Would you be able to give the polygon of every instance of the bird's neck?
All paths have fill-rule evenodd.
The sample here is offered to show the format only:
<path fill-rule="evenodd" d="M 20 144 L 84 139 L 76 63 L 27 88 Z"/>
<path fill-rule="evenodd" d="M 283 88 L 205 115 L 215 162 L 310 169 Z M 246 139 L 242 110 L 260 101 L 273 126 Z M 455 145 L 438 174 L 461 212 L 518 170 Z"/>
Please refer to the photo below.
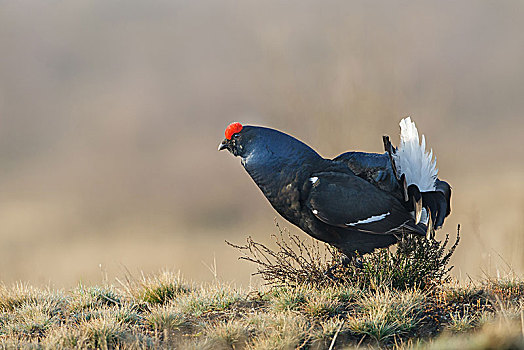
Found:
<path fill-rule="evenodd" d="M 276 206 L 277 198 L 279 203 L 283 196 L 291 197 L 300 192 L 300 188 L 314 169 L 325 160 L 311 149 L 305 151 L 300 147 L 291 147 L 273 149 L 270 147 L 261 147 L 249 153 L 242 159 L 242 163 L 245 169 L 274 207 L 279 210 Z"/>

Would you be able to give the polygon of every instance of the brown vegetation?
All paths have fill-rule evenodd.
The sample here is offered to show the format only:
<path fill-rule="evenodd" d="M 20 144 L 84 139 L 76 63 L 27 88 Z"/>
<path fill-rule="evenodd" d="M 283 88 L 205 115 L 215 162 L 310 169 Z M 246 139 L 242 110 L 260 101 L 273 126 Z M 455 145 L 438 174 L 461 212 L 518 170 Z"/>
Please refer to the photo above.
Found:
<path fill-rule="evenodd" d="M 384 248 L 362 258 L 362 267 L 332 268 L 338 266 L 337 255 L 328 249 L 331 259 L 319 259 L 323 247 L 306 243 L 290 236 L 290 241 L 279 239 L 276 251 L 249 240 L 246 251 L 267 254 L 277 260 L 260 260 L 260 254 L 249 260 L 256 262 L 261 268 L 260 272 L 271 285 L 264 288 L 246 290 L 218 282 L 198 285 L 185 282 L 180 275 L 169 272 L 137 278 L 127 275 L 124 280 L 117 279 L 118 284 L 95 287 L 79 286 L 67 292 L 38 289 L 22 284 L 0 287 L 0 345 L 6 348 L 89 348 L 112 349 L 180 348 L 187 349 L 320 349 L 354 347 L 409 349 L 441 349 L 466 345 L 468 349 L 486 349 L 495 344 L 498 349 L 524 349 L 524 281 L 514 276 L 460 284 L 449 277 L 447 262 L 457 243 L 445 252 L 446 241 L 427 244 L 418 240 L 406 240 L 393 253 Z M 423 249 L 426 254 L 425 262 L 418 261 L 416 257 Z M 300 278 L 291 278 L 296 273 Z M 416 271 L 411 264 L 420 268 Z"/>

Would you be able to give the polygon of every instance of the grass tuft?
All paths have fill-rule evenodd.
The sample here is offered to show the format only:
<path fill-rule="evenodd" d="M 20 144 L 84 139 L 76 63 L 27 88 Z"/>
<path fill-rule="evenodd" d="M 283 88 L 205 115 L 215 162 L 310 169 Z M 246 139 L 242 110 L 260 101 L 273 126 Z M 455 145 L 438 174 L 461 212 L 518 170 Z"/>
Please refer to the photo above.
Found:
<path fill-rule="evenodd" d="M 273 310 L 278 311 L 297 310 L 306 302 L 306 298 L 307 288 L 300 286 L 299 287 L 285 288 L 287 287 L 277 288 L 273 289 L 271 293 L 269 298 L 271 307 Z"/>
<path fill-rule="evenodd" d="M 162 305 L 153 307 L 150 311 L 145 317 L 145 324 L 149 327 L 156 332 L 171 332 L 179 330 L 190 325 L 189 321 L 183 314 L 179 312 L 171 306 Z"/>
<path fill-rule="evenodd" d="M 318 318 L 330 317 L 339 314 L 343 310 L 344 306 L 338 298 L 338 292 L 335 288 L 329 287 L 325 289 L 315 289 L 306 294 L 306 300 L 303 306 L 303 310 L 305 314 L 311 317 Z"/>
<path fill-rule="evenodd" d="M 73 296 L 72 300 L 69 304 L 71 311 L 76 312 L 80 312 L 87 309 L 98 307 L 120 305 L 122 297 L 116 292 L 114 287 L 88 287 L 80 285 L 72 291 Z"/>
<path fill-rule="evenodd" d="M 425 305 L 425 295 L 418 290 L 406 291 L 399 291 L 387 289 L 382 289 L 373 294 L 364 296 L 358 301 L 355 309 L 355 313 L 348 318 L 348 329 L 355 335 L 362 338 L 369 337 L 379 344 L 385 343 L 389 341 L 393 338 L 401 338 L 415 330 L 423 318 L 421 315 Z"/>
<path fill-rule="evenodd" d="M 125 324 L 116 320 L 114 317 L 109 316 L 105 317 L 92 319 L 79 325 L 79 341 L 81 341 L 82 347 L 93 348 L 101 348 L 105 349 L 110 348 L 114 348 L 122 345 L 129 336 L 130 334 Z"/>
<path fill-rule="evenodd" d="M 211 313 L 222 312 L 229 309 L 236 303 L 244 299 L 240 293 L 229 286 L 219 285 L 206 288 L 203 287 L 192 291 L 184 295 L 180 296 L 176 302 L 177 306 L 182 313 L 198 316 Z"/>
<path fill-rule="evenodd" d="M 204 332 L 204 339 L 197 344 L 200 349 L 234 349 L 245 348 L 248 344 L 249 337 L 251 332 L 250 328 L 243 322 L 238 320 L 229 320 L 225 321 L 212 322 L 206 326 Z"/>
<path fill-rule="evenodd" d="M 164 304 L 172 300 L 179 295 L 183 293 L 187 293 L 189 291 L 189 287 L 183 284 L 180 274 L 175 274 L 168 271 L 164 271 L 160 275 L 151 277 L 143 277 L 141 281 L 138 284 L 138 288 L 133 288 L 134 298 L 149 304 L 155 305 L 156 304 Z"/>
<path fill-rule="evenodd" d="M 446 328 L 453 333 L 461 333 L 466 332 L 473 329 L 477 326 L 478 322 L 478 318 L 473 315 L 469 314 L 463 314 L 456 312 L 458 313 L 451 313 L 449 318 L 449 322 Z"/>
<path fill-rule="evenodd" d="M 43 292 L 29 286 L 26 284 L 18 283 L 13 286 L 9 288 L 1 283 L 0 286 L 0 311 L 12 311 L 16 308 L 25 303 L 33 301 L 34 302 L 38 300 L 42 296 Z"/>
<path fill-rule="evenodd" d="M 306 318 L 302 314 L 289 311 L 276 313 L 258 314 L 252 317 L 249 322 L 257 326 L 260 331 L 253 339 L 249 348 L 262 350 L 279 349 L 289 349 L 304 348 L 311 338 L 311 334 L 312 328 Z"/>

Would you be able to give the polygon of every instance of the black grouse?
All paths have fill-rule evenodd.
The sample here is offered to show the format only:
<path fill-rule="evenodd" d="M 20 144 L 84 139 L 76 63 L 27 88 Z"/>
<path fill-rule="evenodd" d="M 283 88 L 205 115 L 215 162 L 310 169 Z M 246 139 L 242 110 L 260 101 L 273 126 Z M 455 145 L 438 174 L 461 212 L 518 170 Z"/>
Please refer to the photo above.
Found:
<path fill-rule="evenodd" d="M 332 159 L 325 159 L 307 145 L 291 136 L 277 130 L 255 126 L 243 126 L 239 123 L 230 124 L 225 131 L 225 137 L 218 150 L 228 149 L 233 155 L 241 157 L 241 163 L 277 212 L 286 219 L 310 235 L 337 248 L 350 258 L 354 257 L 356 252 L 363 254 L 394 244 L 403 234 L 412 233 L 434 237 L 434 230 L 442 226 L 446 217 L 450 214 L 451 186 L 437 178 L 438 171 L 432 152 L 426 152 L 424 135 L 420 143 L 416 126 L 409 117 L 400 121 L 401 137 L 399 148 L 393 148 L 388 136 L 383 137 L 385 153 L 346 152 Z"/>

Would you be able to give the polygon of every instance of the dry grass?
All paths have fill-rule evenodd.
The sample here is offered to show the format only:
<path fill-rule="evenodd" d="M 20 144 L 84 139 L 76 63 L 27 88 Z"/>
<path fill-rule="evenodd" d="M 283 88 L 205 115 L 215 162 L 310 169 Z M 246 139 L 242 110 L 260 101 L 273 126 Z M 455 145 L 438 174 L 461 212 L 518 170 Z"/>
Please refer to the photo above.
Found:
<path fill-rule="evenodd" d="M 185 283 L 175 274 L 163 274 L 147 277 L 147 281 L 158 281 L 147 286 L 184 285 L 183 289 L 161 302 L 155 298 L 144 300 L 144 286 L 140 284 L 112 287 L 79 287 L 66 292 L 36 289 L 21 285 L 2 286 L 0 298 L 0 345 L 4 348 L 118 348 L 131 349 L 154 348 L 234 349 L 289 349 L 296 348 L 327 349 L 334 337 L 337 348 L 356 345 L 386 348 L 414 348 L 441 349 L 468 344 L 467 349 L 488 349 L 490 344 L 501 344 L 498 348 L 523 349 L 523 280 L 515 279 L 485 280 L 463 286 L 449 283 L 430 289 L 396 289 L 386 286 L 373 290 L 347 285 L 321 287 L 309 284 L 266 288 L 255 293 L 220 284 L 196 286 Z"/>
<path fill-rule="evenodd" d="M 333 344 L 337 347 L 421 348 L 436 349 L 475 344 L 471 349 L 489 348 L 497 340 L 503 348 L 521 349 L 524 332 L 524 280 L 513 275 L 507 278 L 487 279 L 462 285 L 450 279 L 448 261 L 457 244 L 446 250 L 447 239 L 443 242 L 429 242 L 406 238 L 395 251 L 383 249 L 363 257 L 363 266 L 343 268 L 337 265 L 338 254 L 317 244 L 310 245 L 292 236 L 285 240 L 281 233 L 276 252 L 251 240 L 247 247 L 236 247 L 255 255 L 243 257 L 260 265 L 268 286 L 249 292 L 224 283 L 201 284 L 189 283 L 178 274 L 166 271 L 156 275 L 133 278 L 129 274 L 115 285 L 89 286 L 80 285 L 66 292 L 34 288 L 24 284 L 0 287 L 0 345 L 4 348 L 67 348 L 132 349 L 166 348 L 199 349 L 327 349 Z"/>

